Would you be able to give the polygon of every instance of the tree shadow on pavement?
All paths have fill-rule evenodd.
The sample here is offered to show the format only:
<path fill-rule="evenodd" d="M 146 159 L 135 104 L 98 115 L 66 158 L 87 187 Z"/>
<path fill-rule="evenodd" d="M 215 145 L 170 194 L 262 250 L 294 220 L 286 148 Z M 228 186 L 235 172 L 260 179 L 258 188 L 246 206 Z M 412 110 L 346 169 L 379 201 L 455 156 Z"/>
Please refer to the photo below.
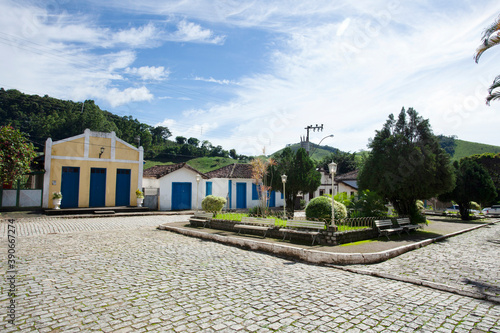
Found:
<path fill-rule="evenodd" d="M 480 293 L 484 295 L 491 296 L 499 297 L 500 295 L 500 286 L 491 285 L 491 284 L 484 282 L 479 281 L 475 281 L 465 278 L 461 281 L 465 283 L 465 284 L 474 286 L 476 290 Z"/>

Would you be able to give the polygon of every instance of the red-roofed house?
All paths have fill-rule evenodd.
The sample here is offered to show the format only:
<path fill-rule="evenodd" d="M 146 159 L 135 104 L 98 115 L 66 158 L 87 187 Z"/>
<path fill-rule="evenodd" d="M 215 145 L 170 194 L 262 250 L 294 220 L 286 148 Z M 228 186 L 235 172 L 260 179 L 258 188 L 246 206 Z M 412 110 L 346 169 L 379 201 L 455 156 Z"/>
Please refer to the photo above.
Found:
<path fill-rule="evenodd" d="M 207 176 L 185 163 L 170 165 L 158 165 L 145 170 L 143 176 L 143 186 L 145 189 L 150 188 L 159 188 L 159 210 L 188 210 L 201 208 L 201 202 L 204 197 L 205 187 L 204 180 L 209 178 Z M 199 174 L 199 182 L 196 180 Z"/>

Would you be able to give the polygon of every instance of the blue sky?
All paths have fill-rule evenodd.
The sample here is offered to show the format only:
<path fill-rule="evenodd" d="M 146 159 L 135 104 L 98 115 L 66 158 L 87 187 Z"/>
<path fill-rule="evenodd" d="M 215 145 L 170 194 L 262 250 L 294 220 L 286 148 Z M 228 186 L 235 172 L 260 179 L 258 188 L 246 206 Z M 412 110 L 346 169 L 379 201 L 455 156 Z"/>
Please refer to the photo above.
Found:
<path fill-rule="evenodd" d="M 311 141 L 317 143 L 325 136 L 335 134 L 322 143 L 352 152 L 367 148 L 368 141 L 385 122 L 390 113 L 398 114 L 402 107 L 413 107 L 425 118 L 429 118 L 435 134 L 455 135 L 464 140 L 500 145 L 500 101 L 486 107 L 484 100 L 488 86 L 495 76 L 500 74 L 500 49 L 491 49 L 483 55 L 479 64 L 474 63 L 473 56 L 483 31 L 500 13 L 500 3 L 496 1 L 306 1 L 229 0 L 225 1 L 185 0 L 181 1 L 71 1 L 0 1 L 0 87 L 76 101 L 93 99 L 101 108 L 122 116 L 131 116 L 152 126 L 164 125 L 170 128 L 174 136 L 195 137 L 249 155 L 274 152 L 289 143 L 299 142 L 308 125 L 324 124 L 324 132 L 311 132 Z"/>

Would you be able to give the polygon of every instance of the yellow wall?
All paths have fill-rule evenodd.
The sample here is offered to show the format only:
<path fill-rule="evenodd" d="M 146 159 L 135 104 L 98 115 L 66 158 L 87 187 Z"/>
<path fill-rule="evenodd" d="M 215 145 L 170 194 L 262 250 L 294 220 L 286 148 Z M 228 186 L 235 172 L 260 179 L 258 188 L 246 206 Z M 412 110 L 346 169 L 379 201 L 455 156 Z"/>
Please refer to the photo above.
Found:
<path fill-rule="evenodd" d="M 64 156 L 79 157 L 84 158 L 84 146 L 85 138 L 80 138 L 74 140 L 61 143 L 57 144 L 52 147 L 52 156 Z"/>
<path fill-rule="evenodd" d="M 49 193 L 51 199 L 52 193 L 61 191 L 62 167 L 80 167 L 79 202 L 78 207 L 89 207 L 90 183 L 91 168 L 106 168 L 106 183 L 105 202 L 106 206 L 115 206 L 116 179 L 117 169 L 131 169 L 130 205 L 136 205 L 136 199 L 135 190 L 137 189 L 139 170 L 139 152 L 116 141 L 116 146 L 120 145 L 119 154 L 119 158 L 117 153 L 115 159 L 118 160 L 134 161 L 130 163 L 124 162 L 116 162 L 111 160 L 111 139 L 99 137 L 90 137 L 89 153 L 88 159 L 84 159 L 84 138 L 56 144 L 52 147 L 52 152 L 53 158 L 51 159 Z M 75 157 L 75 159 L 58 159 L 57 157 L 66 156 Z M 106 147 L 100 159 L 99 160 L 100 147 Z M 49 208 L 54 208 L 52 200 L 48 200 Z"/>
<path fill-rule="evenodd" d="M 139 160 L 139 152 L 137 151 L 132 150 L 128 147 L 120 142 L 116 142 L 115 157 L 115 159 L 120 160 Z"/>
<path fill-rule="evenodd" d="M 110 159 L 111 157 L 111 139 L 107 138 L 95 137 L 90 137 L 89 152 L 89 158 L 99 158 L 101 147 L 104 147 L 104 150 L 100 158 L 103 159 Z"/>

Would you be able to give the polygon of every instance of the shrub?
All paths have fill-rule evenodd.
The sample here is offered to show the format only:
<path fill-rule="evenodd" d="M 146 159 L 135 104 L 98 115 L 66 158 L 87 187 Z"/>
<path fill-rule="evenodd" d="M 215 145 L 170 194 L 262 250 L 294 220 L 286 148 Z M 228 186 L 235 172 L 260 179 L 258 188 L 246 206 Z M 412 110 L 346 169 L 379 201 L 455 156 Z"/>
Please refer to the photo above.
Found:
<path fill-rule="evenodd" d="M 476 202 L 472 201 L 470 203 L 470 209 L 475 210 L 476 210 L 480 211 L 481 210 L 481 206 Z"/>
<path fill-rule="evenodd" d="M 214 195 L 210 195 L 205 197 L 202 201 L 202 208 L 204 211 L 213 213 L 214 215 L 218 212 L 222 210 L 222 209 L 226 203 L 226 199 L 222 197 L 212 196 Z"/>
<path fill-rule="evenodd" d="M 331 221 L 331 215 L 332 207 L 331 205 L 332 199 L 326 196 L 316 197 L 317 198 L 312 199 L 306 207 L 305 211 L 307 219 L 314 219 L 326 221 Z M 335 220 L 341 220 L 347 217 L 347 210 L 345 206 L 341 203 L 334 201 L 334 208 Z"/>

